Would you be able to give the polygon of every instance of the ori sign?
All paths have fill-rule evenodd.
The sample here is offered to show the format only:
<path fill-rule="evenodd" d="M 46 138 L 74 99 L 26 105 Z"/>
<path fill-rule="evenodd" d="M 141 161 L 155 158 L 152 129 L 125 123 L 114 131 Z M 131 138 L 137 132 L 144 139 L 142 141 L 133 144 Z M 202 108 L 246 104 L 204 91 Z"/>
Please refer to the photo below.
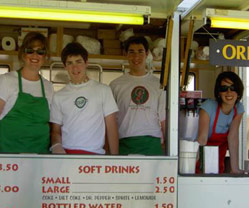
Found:
<path fill-rule="evenodd" d="M 232 66 L 249 66 L 249 43 L 248 41 L 244 41 L 224 40 L 216 40 L 210 39 L 210 63 L 211 65 Z"/>

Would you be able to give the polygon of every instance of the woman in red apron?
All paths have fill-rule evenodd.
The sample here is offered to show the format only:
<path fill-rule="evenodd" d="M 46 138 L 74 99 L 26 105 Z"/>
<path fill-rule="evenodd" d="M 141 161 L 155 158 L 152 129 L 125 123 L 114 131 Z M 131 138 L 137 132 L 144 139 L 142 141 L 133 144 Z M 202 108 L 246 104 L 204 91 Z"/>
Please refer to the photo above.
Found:
<path fill-rule="evenodd" d="M 235 73 L 231 72 L 224 72 L 218 75 L 216 82 L 214 92 L 216 101 L 212 100 L 208 100 L 204 102 L 201 108 L 199 116 L 199 128 L 198 141 L 201 146 L 219 146 L 219 173 L 223 173 L 225 169 L 224 161 L 227 150 L 229 149 L 230 159 L 231 173 L 243 173 L 243 171 L 239 169 L 238 160 L 239 127 L 244 111 L 243 105 L 239 102 L 242 97 L 244 88 L 241 80 Z M 199 161 L 197 161 L 196 169 L 196 173 L 200 173 L 199 166 Z"/>
<path fill-rule="evenodd" d="M 19 50 L 19 59 L 24 63 L 22 68 L 17 71 L 12 71 L 0 77 L 0 147 L 0 152 L 5 153 L 48 153 L 49 151 L 50 140 L 49 131 L 49 106 L 47 98 L 51 100 L 53 92 L 53 88 L 51 83 L 44 79 L 39 75 L 39 71 L 46 59 L 48 48 L 46 38 L 40 33 L 33 32 L 26 35 L 22 45 Z"/>

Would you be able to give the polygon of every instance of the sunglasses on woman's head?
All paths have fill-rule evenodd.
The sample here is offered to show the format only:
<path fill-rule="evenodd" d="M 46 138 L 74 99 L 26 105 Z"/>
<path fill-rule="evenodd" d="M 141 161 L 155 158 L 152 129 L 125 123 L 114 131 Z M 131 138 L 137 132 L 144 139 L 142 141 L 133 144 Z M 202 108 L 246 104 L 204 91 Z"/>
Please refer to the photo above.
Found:
<path fill-rule="evenodd" d="M 31 54 L 36 53 L 39 55 L 45 55 L 46 54 L 46 50 L 44 49 L 39 49 L 35 50 L 31 48 L 25 48 L 24 52 L 27 54 Z"/>
<path fill-rule="evenodd" d="M 229 88 L 230 90 L 231 91 L 236 91 L 236 89 L 234 85 L 229 86 L 225 85 L 221 86 L 220 85 L 219 91 L 222 92 L 227 92 Z"/>

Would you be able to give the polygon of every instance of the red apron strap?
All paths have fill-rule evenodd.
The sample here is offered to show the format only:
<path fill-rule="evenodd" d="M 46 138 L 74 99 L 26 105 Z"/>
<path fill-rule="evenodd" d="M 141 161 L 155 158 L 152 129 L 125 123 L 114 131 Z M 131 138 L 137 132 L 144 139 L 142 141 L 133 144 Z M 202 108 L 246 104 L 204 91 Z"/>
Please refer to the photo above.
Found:
<path fill-rule="evenodd" d="M 215 133 L 215 131 L 218 119 L 220 110 L 220 105 L 218 105 L 215 118 L 213 126 L 212 133 L 211 135 Z M 237 109 L 235 105 L 234 106 L 233 110 L 234 108 L 234 114 L 233 119 L 236 117 L 237 113 Z"/>

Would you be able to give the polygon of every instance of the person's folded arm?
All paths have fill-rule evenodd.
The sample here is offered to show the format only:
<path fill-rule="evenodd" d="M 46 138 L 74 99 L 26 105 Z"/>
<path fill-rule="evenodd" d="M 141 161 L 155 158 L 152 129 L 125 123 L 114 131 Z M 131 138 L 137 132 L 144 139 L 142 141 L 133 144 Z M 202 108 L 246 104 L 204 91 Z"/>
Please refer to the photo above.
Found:
<path fill-rule="evenodd" d="M 1 99 L 0 100 L 0 116 L 2 113 L 3 109 L 5 105 L 5 101 Z"/>
<path fill-rule="evenodd" d="M 51 150 L 53 154 L 64 154 L 66 153 L 62 146 L 61 128 L 61 125 L 53 123 L 51 125 L 52 130 L 51 128 Z"/>
<path fill-rule="evenodd" d="M 106 129 L 107 139 L 108 141 L 110 154 L 117 155 L 119 152 L 119 145 L 118 130 L 116 118 L 116 113 L 113 113 L 105 117 L 105 121 Z"/>
<path fill-rule="evenodd" d="M 165 143 L 165 135 L 166 131 L 165 133 L 166 129 L 166 125 L 165 127 L 166 123 L 164 119 L 163 121 L 160 122 L 161 126 L 161 128 L 163 139 L 163 143 Z"/>
<path fill-rule="evenodd" d="M 202 146 L 206 145 L 208 140 L 209 126 L 210 122 L 210 118 L 208 114 L 205 110 L 201 109 L 199 113 L 199 123 L 198 138 L 197 140 L 201 146 Z"/>
<path fill-rule="evenodd" d="M 244 173 L 242 172 L 244 171 L 239 169 L 238 160 L 239 142 L 239 126 L 241 122 L 243 114 L 244 113 L 237 115 L 233 120 L 231 125 L 229 129 L 228 140 L 228 145 L 229 149 L 230 157 L 231 173 Z"/>

